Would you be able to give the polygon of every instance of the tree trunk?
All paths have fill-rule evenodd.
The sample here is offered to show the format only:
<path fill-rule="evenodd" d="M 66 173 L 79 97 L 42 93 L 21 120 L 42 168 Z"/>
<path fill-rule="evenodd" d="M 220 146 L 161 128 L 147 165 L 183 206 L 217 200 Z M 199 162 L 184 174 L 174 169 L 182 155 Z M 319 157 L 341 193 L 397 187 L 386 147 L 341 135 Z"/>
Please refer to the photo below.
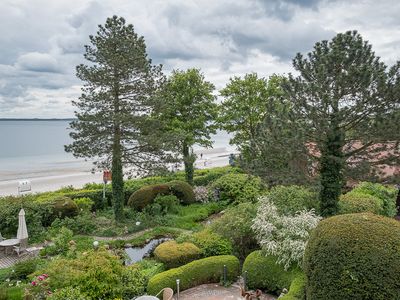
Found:
<path fill-rule="evenodd" d="M 338 202 L 342 189 L 344 181 L 343 173 L 344 165 L 344 157 L 342 149 L 344 145 L 344 136 L 339 126 L 337 121 L 333 119 L 331 123 L 331 127 L 324 142 L 321 146 L 320 171 L 321 180 L 320 203 L 321 214 L 325 217 L 333 215 L 338 212 Z"/>
<path fill-rule="evenodd" d="M 124 192 L 123 190 L 124 188 L 122 163 L 121 143 L 120 143 L 121 135 L 119 125 L 114 130 L 113 150 L 112 157 L 112 187 L 114 212 L 116 220 L 121 221 L 123 218 Z"/>
<path fill-rule="evenodd" d="M 193 185 L 194 167 L 194 157 L 192 153 L 190 153 L 190 151 L 189 147 L 185 142 L 183 145 L 183 157 L 185 169 L 185 173 L 186 181 L 191 185 Z"/>

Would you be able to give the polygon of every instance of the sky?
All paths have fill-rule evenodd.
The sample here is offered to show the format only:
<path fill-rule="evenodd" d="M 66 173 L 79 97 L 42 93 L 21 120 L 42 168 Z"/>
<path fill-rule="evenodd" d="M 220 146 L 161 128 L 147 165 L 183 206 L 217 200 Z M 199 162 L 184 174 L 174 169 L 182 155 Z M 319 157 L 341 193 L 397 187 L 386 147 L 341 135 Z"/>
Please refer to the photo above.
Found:
<path fill-rule="evenodd" d="M 115 15 L 123 17 L 134 26 L 136 32 L 145 38 L 149 56 L 155 64 L 163 64 L 163 70 L 167 75 L 174 69 L 200 68 L 208 81 L 212 81 L 218 90 L 224 87 L 231 77 L 256 71 L 261 77 L 292 72 L 292 60 L 297 53 L 306 53 L 312 50 L 314 44 L 319 41 L 333 38 L 337 33 L 349 30 L 358 30 L 364 38 L 372 44 L 375 52 L 386 64 L 391 65 L 400 59 L 400 1 L 394 0 L 330 1 L 306 0 L 102 0 L 0 0 L 0 118 L 63 118 L 74 117 L 74 108 L 70 102 L 79 98 L 81 82 L 75 77 L 75 66 L 85 62 L 83 57 L 84 45 L 89 43 L 89 35 L 96 33 L 98 24 L 104 24 L 107 17 Z"/>

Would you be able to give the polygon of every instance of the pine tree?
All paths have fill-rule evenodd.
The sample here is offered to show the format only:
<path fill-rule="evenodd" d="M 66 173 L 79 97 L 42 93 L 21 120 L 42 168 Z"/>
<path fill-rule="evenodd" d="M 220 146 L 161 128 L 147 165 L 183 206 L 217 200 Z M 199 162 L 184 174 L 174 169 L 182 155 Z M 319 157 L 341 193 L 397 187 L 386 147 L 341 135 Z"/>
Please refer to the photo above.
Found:
<path fill-rule="evenodd" d="M 154 104 L 152 95 L 162 81 L 161 67 L 153 66 L 147 56 L 144 38 L 137 35 L 132 25 L 127 25 L 124 19 L 116 16 L 107 19 L 105 25 L 100 25 L 96 35 L 90 37 L 90 45 L 86 45 L 84 56 L 88 64 L 77 65 L 77 77 L 84 82 L 81 98 L 73 103 L 77 108 L 76 114 L 77 120 L 71 122 L 73 143 L 66 146 L 66 151 L 71 152 L 77 157 L 94 158 L 99 167 L 108 167 L 111 163 L 113 201 L 115 217 L 118 221 L 123 218 L 124 193 L 123 188 L 123 167 L 133 167 L 137 170 L 147 170 L 159 162 L 159 157 L 162 153 L 155 137 L 151 134 L 156 123 L 148 117 L 151 112 Z"/>
<path fill-rule="evenodd" d="M 378 171 L 383 164 L 394 165 L 400 163 L 400 157 L 398 148 L 400 133 L 398 129 L 399 119 L 399 63 L 389 69 L 374 53 L 370 44 L 362 39 L 361 35 L 354 31 L 339 34 L 330 41 L 317 42 L 312 52 L 308 53 L 306 57 L 298 53 L 293 62 L 294 67 L 300 75 L 296 77 L 290 75 L 285 89 L 298 117 L 303 120 L 304 127 L 309 145 L 315 145 L 319 154 L 319 169 L 322 188 L 320 193 L 321 211 L 324 216 L 336 214 L 338 201 L 345 178 L 349 177 L 353 171 L 362 165 L 365 174 L 372 174 Z"/>

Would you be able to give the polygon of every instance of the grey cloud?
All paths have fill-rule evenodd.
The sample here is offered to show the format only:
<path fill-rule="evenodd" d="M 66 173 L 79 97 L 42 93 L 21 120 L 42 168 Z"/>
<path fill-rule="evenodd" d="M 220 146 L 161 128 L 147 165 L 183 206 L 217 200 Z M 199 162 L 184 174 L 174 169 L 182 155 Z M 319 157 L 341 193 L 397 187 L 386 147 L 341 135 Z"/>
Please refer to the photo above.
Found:
<path fill-rule="evenodd" d="M 40 72 L 58 73 L 60 70 L 57 61 L 54 57 L 49 54 L 45 53 L 34 52 L 30 52 L 20 56 L 17 61 L 17 65 L 20 69 L 29 71 Z"/>

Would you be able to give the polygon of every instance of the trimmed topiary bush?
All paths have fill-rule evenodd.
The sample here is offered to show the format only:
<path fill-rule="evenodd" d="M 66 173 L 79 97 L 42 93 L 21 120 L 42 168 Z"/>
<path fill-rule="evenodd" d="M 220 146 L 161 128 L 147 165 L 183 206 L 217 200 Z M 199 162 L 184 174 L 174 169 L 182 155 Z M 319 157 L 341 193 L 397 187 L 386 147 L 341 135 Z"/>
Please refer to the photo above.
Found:
<path fill-rule="evenodd" d="M 79 212 L 78 206 L 77 205 L 74 201 L 67 197 L 59 197 L 54 200 L 53 207 L 53 213 L 55 217 L 62 218 L 69 217 L 69 218 L 77 216 Z"/>
<path fill-rule="evenodd" d="M 382 300 L 393 299 L 400 299 L 400 223 L 392 219 L 367 213 L 360 214 L 349 214 L 336 216 L 323 220 L 312 233 L 305 252 L 304 261 L 304 269 L 307 281 L 306 290 L 308 300 L 371 299 Z"/>
<path fill-rule="evenodd" d="M 188 263 L 194 260 L 199 258 L 201 254 L 201 250 L 195 245 L 191 243 L 186 242 L 178 244 L 176 241 L 167 241 L 157 246 L 154 252 L 154 255 L 157 260 L 165 264 L 166 268 L 174 268 Z"/>
<path fill-rule="evenodd" d="M 227 269 L 227 280 L 232 281 L 239 275 L 239 261 L 236 257 L 228 255 L 223 256 L 215 256 L 197 260 L 185 265 L 157 274 L 149 280 L 147 291 L 149 294 L 154 295 L 164 288 L 169 287 L 176 291 L 176 279 L 180 279 L 180 289 L 183 290 L 199 285 L 207 283 L 219 283 L 223 275 L 223 266 L 226 265 Z"/>
<path fill-rule="evenodd" d="M 175 195 L 181 202 L 182 203 L 187 204 L 191 204 L 196 202 L 195 195 L 192 186 L 186 182 L 182 181 L 175 180 L 168 183 L 167 183 L 173 195 Z"/>
<path fill-rule="evenodd" d="M 280 213 L 285 214 L 293 214 L 299 211 L 306 210 L 315 209 L 318 213 L 319 207 L 318 194 L 302 186 L 292 185 L 290 186 L 276 186 L 271 189 L 267 196 L 277 207 Z"/>
<path fill-rule="evenodd" d="M 380 199 L 382 202 L 382 209 L 381 214 L 390 217 L 394 217 L 397 213 L 396 205 L 396 201 L 398 190 L 393 187 L 387 187 L 381 184 L 377 183 L 366 182 L 362 182 L 353 189 L 350 193 L 356 192 L 370 195 Z"/>
<path fill-rule="evenodd" d="M 247 284 L 250 289 L 263 289 L 273 293 L 279 294 L 284 288 L 289 289 L 291 283 L 295 277 L 302 273 L 297 267 L 293 267 L 286 271 L 284 270 L 283 266 L 277 264 L 277 258 L 273 256 L 265 256 L 262 251 L 258 250 L 248 255 L 243 265 L 243 272 L 247 271 Z"/>
<path fill-rule="evenodd" d="M 129 199 L 128 204 L 130 206 L 138 210 L 142 210 L 148 205 L 152 203 L 157 196 L 158 195 L 166 195 L 170 193 L 169 186 L 165 184 L 161 184 L 159 185 L 154 185 L 146 186 L 141 188 L 137 191 L 133 193 Z"/>
<path fill-rule="evenodd" d="M 278 299 L 282 300 L 304 300 L 305 298 L 305 287 L 306 283 L 304 274 L 301 274 L 296 277 L 293 280 L 290 286 L 288 293 Z"/>
<path fill-rule="evenodd" d="M 228 174 L 221 177 L 215 181 L 212 185 L 212 189 L 218 191 L 219 195 L 219 200 L 224 201 L 231 203 L 251 202 L 255 202 L 260 194 L 262 188 L 261 179 L 257 177 L 245 174 Z"/>
<path fill-rule="evenodd" d="M 350 192 L 340 196 L 339 203 L 339 213 L 342 214 L 356 213 L 369 212 L 376 214 L 380 214 L 382 210 L 383 206 L 382 201 L 378 198 L 367 194 L 355 192 Z"/>

